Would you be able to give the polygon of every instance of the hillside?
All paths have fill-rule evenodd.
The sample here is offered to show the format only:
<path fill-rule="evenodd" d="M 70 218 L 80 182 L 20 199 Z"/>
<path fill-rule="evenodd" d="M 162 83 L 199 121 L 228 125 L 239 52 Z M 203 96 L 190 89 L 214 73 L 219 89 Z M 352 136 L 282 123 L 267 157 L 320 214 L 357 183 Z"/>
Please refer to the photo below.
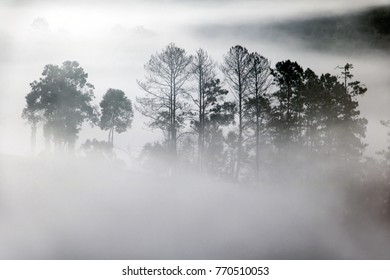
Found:
<path fill-rule="evenodd" d="M 334 16 L 328 16 L 298 20 L 274 24 L 266 27 L 268 31 L 278 32 L 301 41 L 308 46 L 321 50 L 326 49 L 331 49 L 349 51 L 357 51 L 361 49 L 373 48 L 379 50 L 390 52 L 390 6 L 382 6 L 354 13 Z"/>

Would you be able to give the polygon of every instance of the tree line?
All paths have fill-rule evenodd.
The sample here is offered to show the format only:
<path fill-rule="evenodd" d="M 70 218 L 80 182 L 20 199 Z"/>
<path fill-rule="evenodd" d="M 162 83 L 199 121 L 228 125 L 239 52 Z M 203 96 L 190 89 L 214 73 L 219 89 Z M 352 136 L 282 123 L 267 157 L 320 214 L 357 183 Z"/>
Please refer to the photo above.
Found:
<path fill-rule="evenodd" d="M 276 166 L 280 167 L 283 163 L 300 159 L 329 159 L 350 163 L 359 161 L 366 146 L 364 142 L 367 120 L 360 116 L 357 97 L 363 95 L 368 89 L 353 78 L 352 65 L 348 63 L 341 67 L 337 76 L 329 73 L 319 75 L 310 69 L 305 69 L 296 62 L 288 60 L 278 62 L 272 68 L 270 60 L 256 52 L 251 52 L 241 45 L 233 46 L 224 55 L 221 63 L 217 64 L 204 49 L 198 49 L 194 55 L 187 54 L 185 50 L 171 43 L 162 50 L 152 55 L 145 65 L 145 78 L 136 82 L 144 93 L 136 98 L 135 108 L 147 119 L 146 126 L 162 131 L 163 141 L 145 144 L 139 160 L 146 161 L 162 156 L 170 163 L 170 169 L 179 162 L 196 168 L 200 173 L 227 178 L 237 181 L 250 180 L 257 181 Z M 78 62 L 65 61 L 61 66 L 46 65 L 40 79 L 31 83 L 31 91 L 27 94 L 22 116 L 31 126 L 32 147 L 34 147 L 37 127 L 42 126 L 47 146 L 52 146 L 57 150 L 73 151 L 79 133 L 84 122 L 108 131 L 108 141 L 89 141 L 82 146 L 108 149 L 114 147 L 114 132 L 121 133 L 130 128 L 134 116 L 132 103 L 122 90 L 109 89 L 98 106 L 93 106 L 94 86 L 87 82 L 88 76 Z"/>
<path fill-rule="evenodd" d="M 144 96 L 137 98 L 137 107 L 141 114 L 148 118 L 150 127 L 160 129 L 164 136 L 164 143 L 145 146 L 146 150 L 157 151 L 175 159 L 179 150 L 183 157 L 190 152 L 191 156 L 187 157 L 187 161 L 197 164 L 201 173 L 217 174 L 239 181 L 243 178 L 258 178 L 263 165 L 278 158 L 285 160 L 290 156 L 300 156 L 320 158 L 324 157 L 356 162 L 360 159 L 366 145 L 363 142 L 367 121 L 359 114 L 357 97 L 368 91 L 359 81 L 354 81 L 351 71 L 352 65 L 348 63 L 342 67 L 338 77 L 329 73 L 318 75 L 310 69 L 304 69 L 296 62 L 288 60 L 277 62 L 273 68 L 269 60 L 257 52 L 251 52 L 239 45 L 232 47 L 223 57 L 222 63 L 218 66 L 203 49 L 198 49 L 195 55 L 190 55 L 174 44 L 170 44 L 160 52 L 152 56 L 145 66 L 146 76 L 143 81 L 138 81 L 139 87 L 145 91 Z"/>

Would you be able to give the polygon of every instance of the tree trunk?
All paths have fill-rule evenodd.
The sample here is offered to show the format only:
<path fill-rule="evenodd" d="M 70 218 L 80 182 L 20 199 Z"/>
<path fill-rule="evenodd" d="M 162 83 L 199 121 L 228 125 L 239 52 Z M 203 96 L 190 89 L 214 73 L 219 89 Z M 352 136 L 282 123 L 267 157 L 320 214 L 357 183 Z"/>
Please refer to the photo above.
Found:
<path fill-rule="evenodd" d="M 241 164 L 242 154 L 242 136 L 243 132 L 242 115 L 243 114 L 242 109 L 242 91 L 241 78 L 241 74 L 239 70 L 238 74 L 238 78 L 239 82 L 238 91 L 239 111 L 239 133 L 237 147 L 237 162 L 235 174 L 235 180 L 237 181 L 239 180 L 239 176 Z"/>
<path fill-rule="evenodd" d="M 176 96 L 175 81 L 174 84 L 173 101 L 172 120 L 172 153 L 174 158 L 176 157 L 177 153 L 177 138 L 176 119 Z"/>
<path fill-rule="evenodd" d="M 72 137 L 73 138 L 69 139 L 68 143 L 67 147 L 68 145 L 68 154 L 72 155 L 73 154 L 74 154 L 75 149 L 76 139 Z"/>
<path fill-rule="evenodd" d="M 113 148 L 114 144 L 114 132 L 115 130 L 113 126 L 112 130 L 111 139 L 111 145 Z"/>
<path fill-rule="evenodd" d="M 259 115 L 260 113 L 259 106 L 257 103 L 257 106 L 256 111 L 257 109 L 256 116 L 256 172 L 255 170 L 256 183 L 258 183 L 259 175 L 259 139 L 259 132 L 260 128 L 259 121 L 260 117 Z"/>
<path fill-rule="evenodd" d="M 204 172 L 204 121 L 204 112 L 203 108 L 204 104 L 203 100 L 204 96 L 203 87 L 204 87 L 204 83 L 202 83 L 203 78 L 202 71 L 200 71 L 199 76 L 199 124 L 198 145 L 198 156 L 200 172 L 202 175 Z"/>
<path fill-rule="evenodd" d="M 32 124 L 31 127 L 31 151 L 32 155 L 35 155 L 36 143 L 36 136 L 37 128 L 36 124 Z"/>

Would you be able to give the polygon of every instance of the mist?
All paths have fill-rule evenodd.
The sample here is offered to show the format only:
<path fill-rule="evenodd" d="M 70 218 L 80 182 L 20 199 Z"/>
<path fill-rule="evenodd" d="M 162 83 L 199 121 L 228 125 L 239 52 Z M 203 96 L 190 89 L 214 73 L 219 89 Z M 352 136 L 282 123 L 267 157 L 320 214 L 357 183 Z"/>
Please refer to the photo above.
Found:
<path fill-rule="evenodd" d="M 51 1 L 4 1 L 0 5 L 0 115 L 0 259 L 386 259 L 390 258 L 389 190 L 383 174 L 389 170 L 371 160 L 383 161 L 377 152 L 387 148 L 387 130 L 379 121 L 389 120 L 390 56 L 388 50 L 370 45 L 352 50 L 325 46 L 321 49 L 298 33 L 289 36 L 284 28 L 298 22 L 326 17 L 343 17 L 383 5 L 389 5 L 388 1 L 319 1 L 226 1 L 215 3 L 208 1 Z M 143 158 L 144 144 L 165 141 L 162 133 L 147 126 L 147 119 L 135 109 L 131 129 L 115 135 L 114 156 L 90 155 L 80 147 L 88 139 L 106 140 L 108 132 L 85 123 L 78 136 L 75 155 L 47 153 L 42 127 L 38 128 L 36 152 L 31 156 L 29 125 L 20 117 L 32 82 L 38 80 L 46 64 L 58 65 L 67 60 L 78 61 L 88 75 L 88 79 L 95 87 L 93 105 L 97 106 L 108 88 L 122 89 L 135 106 L 137 98 L 145 94 L 135 81 L 145 79 L 144 64 L 172 41 L 192 55 L 201 47 L 220 65 L 229 48 L 239 44 L 268 58 L 273 68 L 278 61 L 290 59 L 318 73 L 341 74 L 336 67 L 352 62 L 354 79 L 361 81 L 369 90 L 358 98 L 360 115 L 368 120 L 363 158 L 371 158 L 362 164 L 351 162 L 346 167 L 340 162 L 327 158 L 299 161 L 300 149 L 290 148 L 291 156 L 276 160 L 264 152 L 264 163 L 259 182 L 252 184 L 249 177 L 236 182 L 222 175 L 202 175 L 185 159 L 179 159 L 176 165 L 172 165 L 171 158 L 161 157 Z M 230 90 L 222 74 L 217 72 L 223 86 Z M 345 175 L 356 173 L 365 178 L 356 179 Z M 227 97 L 233 99 L 231 91 Z"/>
<path fill-rule="evenodd" d="M 372 206 L 363 203 L 367 197 L 361 197 L 352 202 L 349 197 L 362 191 L 335 184 L 332 179 L 313 181 L 311 186 L 303 186 L 291 181 L 287 184 L 268 184 L 257 188 L 240 186 L 216 180 L 201 178 L 183 169 L 175 178 L 128 170 L 122 165 L 97 162 L 61 160 L 54 158 L 24 160 L 2 157 L 1 218 L 1 251 L 0 258 L 5 259 L 388 259 L 389 225 L 373 215 Z"/>

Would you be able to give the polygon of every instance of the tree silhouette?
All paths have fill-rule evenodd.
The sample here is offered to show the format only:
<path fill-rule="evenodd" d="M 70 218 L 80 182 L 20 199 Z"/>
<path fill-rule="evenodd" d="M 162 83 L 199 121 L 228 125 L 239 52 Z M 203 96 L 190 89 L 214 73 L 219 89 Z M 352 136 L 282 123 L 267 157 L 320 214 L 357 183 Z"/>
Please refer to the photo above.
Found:
<path fill-rule="evenodd" d="M 345 85 L 339 82 L 336 76 L 328 74 L 321 75 L 320 80 L 323 89 L 322 93 L 322 102 L 317 102 L 322 108 L 323 118 L 322 125 L 324 132 L 323 136 L 327 154 L 336 156 L 345 160 L 357 160 L 361 155 L 366 145 L 361 140 L 365 135 L 367 120 L 361 117 L 358 108 L 358 102 L 356 99 L 356 94 L 362 94 L 367 90 L 363 87 L 351 91 L 345 90 Z"/>
<path fill-rule="evenodd" d="M 246 113 L 248 116 L 249 123 L 254 131 L 255 141 L 255 170 L 256 182 L 258 179 L 258 175 L 260 163 L 260 140 L 261 134 L 265 135 L 265 131 L 268 125 L 271 108 L 271 102 L 269 92 L 272 81 L 271 77 L 270 64 L 269 60 L 255 52 L 250 54 L 251 69 L 249 78 L 250 82 L 249 94 L 245 105 L 246 109 Z"/>
<path fill-rule="evenodd" d="M 77 137 L 83 123 L 87 121 L 94 125 L 97 121 L 97 113 L 91 102 L 94 97 L 93 91 L 94 87 L 87 82 L 88 74 L 80 67 L 78 62 L 74 61 L 66 61 L 60 66 L 50 64 L 45 66 L 41 78 L 37 81 L 30 83 L 31 91 L 26 97 L 27 105 L 24 110 L 23 115 L 32 125 L 34 131 L 38 122 L 42 122 L 46 139 L 46 143 L 54 142 L 56 150 L 64 150 L 73 151 Z"/>
<path fill-rule="evenodd" d="M 323 141 L 322 136 L 324 130 L 326 126 L 324 120 L 326 118 L 327 110 L 324 104 L 328 98 L 323 93 L 323 86 L 319 78 L 312 70 L 308 68 L 304 73 L 304 83 L 302 91 L 303 99 L 303 106 L 305 109 L 302 115 L 304 119 L 302 123 L 304 130 L 304 137 L 302 140 L 302 145 L 308 149 L 312 151 L 318 152 L 323 145 Z"/>
<path fill-rule="evenodd" d="M 210 97 L 206 95 L 206 85 L 216 76 L 215 69 L 215 64 L 206 52 L 202 49 L 198 49 L 194 58 L 192 65 L 192 70 L 196 79 L 197 85 L 197 97 L 192 98 L 195 104 L 196 108 L 197 120 L 195 120 L 198 136 L 198 159 L 200 171 L 202 174 L 204 171 L 204 159 L 205 137 L 206 113 L 206 108 L 211 104 L 207 104 L 210 102 Z"/>
<path fill-rule="evenodd" d="M 288 60 L 286 61 L 278 62 L 275 67 L 271 72 L 274 78 L 274 83 L 279 89 L 273 94 L 276 104 L 272 110 L 273 117 L 272 122 L 276 144 L 280 147 L 288 143 L 296 143 L 299 139 L 300 135 L 301 121 L 303 106 L 302 98 L 303 96 L 301 92 L 303 81 L 303 70 L 299 63 Z"/>
<path fill-rule="evenodd" d="M 113 147 L 114 141 L 114 131 L 118 133 L 124 132 L 131 127 L 132 122 L 134 114 L 133 113 L 132 102 L 128 99 L 123 91 L 116 89 L 108 89 L 100 103 L 101 111 L 101 116 L 99 125 L 102 130 L 109 130 L 108 141 Z"/>
<path fill-rule="evenodd" d="M 137 81 L 140 88 L 145 91 L 147 97 L 142 97 L 136 98 L 139 106 L 137 107 L 142 114 L 150 119 L 149 126 L 153 128 L 158 128 L 162 130 L 165 136 L 168 147 L 172 155 L 176 157 L 177 151 L 177 145 L 178 131 L 182 125 L 184 120 L 184 116 L 188 110 L 188 105 L 185 101 L 187 94 L 184 88 L 184 84 L 188 81 L 192 73 L 190 67 L 192 60 L 192 56 L 188 56 L 184 50 L 171 43 L 161 52 L 151 56 L 145 67 L 147 73 L 145 82 Z"/>
<path fill-rule="evenodd" d="M 88 157 L 95 160 L 105 159 L 109 159 L 113 158 L 112 147 L 111 143 L 109 142 L 104 141 L 100 141 L 96 139 L 87 139 L 86 142 L 81 145 L 80 150 Z"/>
<path fill-rule="evenodd" d="M 40 107 L 37 101 L 38 96 L 39 92 L 32 92 L 25 97 L 26 101 L 26 105 L 22 113 L 22 118 L 26 120 L 30 124 L 31 128 L 31 151 L 33 155 L 35 153 L 36 141 L 36 137 L 37 129 L 39 124 L 44 121 L 44 118 L 42 114 L 42 110 L 40 110 Z"/>
<path fill-rule="evenodd" d="M 224 56 L 223 63 L 221 67 L 221 71 L 225 76 L 226 80 L 230 86 L 237 102 L 238 124 L 237 154 L 235 170 L 235 179 L 238 181 L 243 158 L 243 135 L 245 127 L 244 121 L 244 105 L 250 84 L 249 77 L 251 73 L 250 58 L 248 50 L 241 46 L 238 45 L 231 48 L 228 53 Z"/>
<path fill-rule="evenodd" d="M 383 175 L 382 175 L 384 178 L 387 186 L 390 187 L 390 145 L 387 148 L 377 153 L 382 156 L 381 163 L 383 170 Z M 390 137 L 390 120 L 384 121 L 382 120 L 380 123 L 389 130 L 387 134 L 388 136 L 389 137 Z M 390 143 L 390 138 L 388 140 L 389 145 Z"/>
<path fill-rule="evenodd" d="M 213 170 L 217 169 L 216 165 L 220 163 L 223 151 L 223 138 L 222 127 L 228 126 L 230 124 L 234 121 L 235 107 L 235 103 L 224 100 L 228 93 L 229 92 L 221 87 L 219 79 L 212 79 L 204 85 L 204 96 L 202 112 L 203 116 L 203 135 L 204 155 L 202 158 L 203 162 L 203 166 L 208 173 L 213 172 Z M 199 129 L 199 122 L 194 121 L 194 125 L 196 129 Z"/>

